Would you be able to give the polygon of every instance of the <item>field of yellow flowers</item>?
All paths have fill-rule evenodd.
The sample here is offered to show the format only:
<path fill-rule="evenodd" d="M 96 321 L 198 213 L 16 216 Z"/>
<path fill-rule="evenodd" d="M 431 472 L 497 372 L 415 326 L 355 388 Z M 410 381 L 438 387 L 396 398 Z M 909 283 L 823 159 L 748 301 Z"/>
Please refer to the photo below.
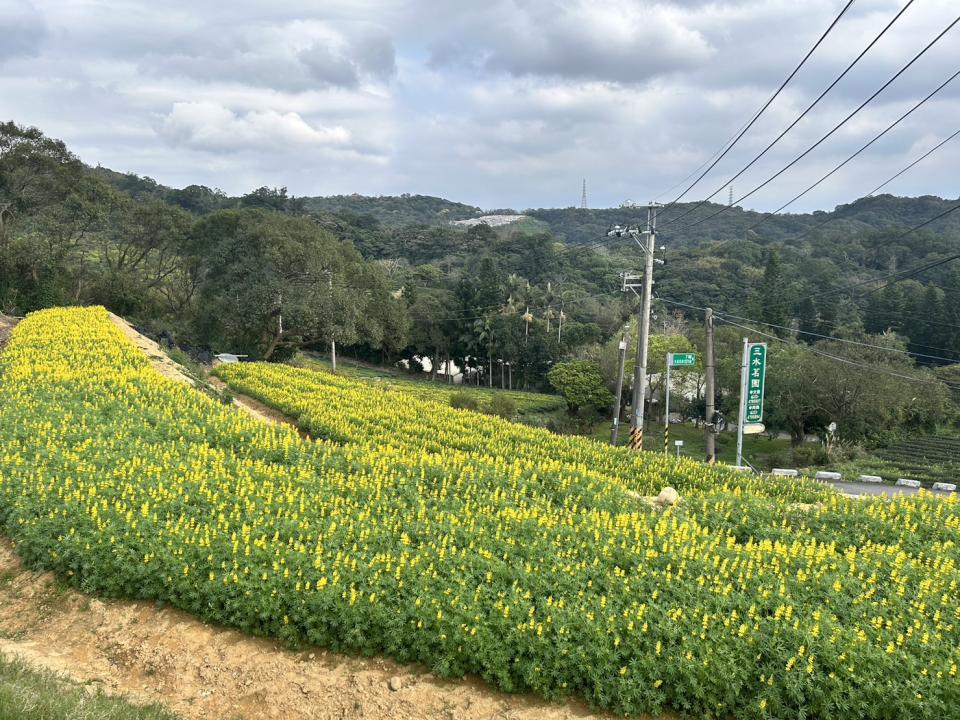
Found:
<path fill-rule="evenodd" d="M 100 594 L 162 600 L 213 621 L 284 640 L 426 663 L 441 675 L 479 674 L 502 689 L 529 689 L 551 698 L 579 694 L 597 706 L 628 714 L 671 708 L 696 718 L 951 718 L 960 706 L 959 503 L 925 496 L 852 502 L 816 485 L 751 478 L 658 454 L 637 454 L 525 427 L 308 370 L 258 364 L 226 366 L 218 371 L 229 384 L 294 416 L 318 441 L 302 440 L 292 428 L 262 424 L 204 395 L 158 376 L 99 308 L 39 311 L 20 323 L 0 359 L 0 524 L 27 563 L 56 571 L 82 589 Z M 686 497 L 676 508 L 655 512 L 623 491 L 653 494 L 668 484 Z"/>

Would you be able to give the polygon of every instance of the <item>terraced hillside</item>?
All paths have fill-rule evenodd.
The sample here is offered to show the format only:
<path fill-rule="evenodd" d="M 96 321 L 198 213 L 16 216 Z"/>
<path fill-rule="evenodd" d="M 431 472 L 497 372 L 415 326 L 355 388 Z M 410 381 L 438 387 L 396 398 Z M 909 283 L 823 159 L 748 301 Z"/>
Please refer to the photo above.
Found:
<path fill-rule="evenodd" d="M 877 453 L 878 457 L 896 467 L 905 477 L 918 480 L 929 486 L 936 482 L 960 483 L 960 438 L 944 436 L 931 436 L 924 438 L 914 438 L 900 442 Z"/>

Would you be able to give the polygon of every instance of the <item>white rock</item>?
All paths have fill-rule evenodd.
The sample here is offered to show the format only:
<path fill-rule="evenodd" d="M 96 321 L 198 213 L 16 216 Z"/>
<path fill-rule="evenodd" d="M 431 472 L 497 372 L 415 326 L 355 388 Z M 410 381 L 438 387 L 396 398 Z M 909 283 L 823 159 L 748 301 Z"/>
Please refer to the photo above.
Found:
<path fill-rule="evenodd" d="M 954 483 L 935 482 L 932 487 L 933 491 L 950 492 L 955 492 L 958 486 Z"/>
<path fill-rule="evenodd" d="M 678 493 L 673 487 L 666 487 L 661 490 L 655 501 L 660 505 L 672 506 L 677 504 L 681 498 Z"/>
<path fill-rule="evenodd" d="M 873 475 L 860 475 L 858 478 L 858 482 L 869 483 L 881 483 L 883 479 L 879 476 Z"/>
<path fill-rule="evenodd" d="M 402 682 L 400 678 L 396 676 L 394 676 L 389 679 L 388 684 L 390 691 L 399 691 L 402 687 Z"/>
<path fill-rule="evenodd" d="M 824 471 L 818 471 L 815 476 L 815 479 L 819 480 L 836 481 L 840 481 L 842 477 L 841 473 L 836 472 Z"/>
<path fill-rule="evenodd" d="M 915 488 L 921 488 L 921 482 L 916 480 L 901 478 L 895 482 L 896 486 Z"/>
<path fill-rule="evenodd" d="M 795 469 L 773 468 L 772 475 L 786 477 L 797 477 L 799 472 Z"/>

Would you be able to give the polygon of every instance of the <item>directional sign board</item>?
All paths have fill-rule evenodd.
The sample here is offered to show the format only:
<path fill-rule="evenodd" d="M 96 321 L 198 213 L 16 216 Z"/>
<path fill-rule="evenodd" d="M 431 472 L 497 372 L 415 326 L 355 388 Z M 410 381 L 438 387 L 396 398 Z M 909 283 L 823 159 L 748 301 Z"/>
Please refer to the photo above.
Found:
<path fill-rule="evenodd" d="M 749 345 L 748 352 L 748 364 L 746 404 L 744 419 L 746 423 L 761 423 L 763 415 L 763 403 L 767 346 L 766 343 L 754 343 Z"/>
<path fill-rule="evenodd" d="M 693 353 L 668 353 L 668 362 L 671 367 L 690 367 L 695 365 L 696 361 L 696 355 Z"/>
<path fill-rule="evenodd" d="M 765 425 L 762 423 L 750 423 L 744 425 L 743 432 L 745 435 L 754 434 L 759 434 L 765 432 Z"/>

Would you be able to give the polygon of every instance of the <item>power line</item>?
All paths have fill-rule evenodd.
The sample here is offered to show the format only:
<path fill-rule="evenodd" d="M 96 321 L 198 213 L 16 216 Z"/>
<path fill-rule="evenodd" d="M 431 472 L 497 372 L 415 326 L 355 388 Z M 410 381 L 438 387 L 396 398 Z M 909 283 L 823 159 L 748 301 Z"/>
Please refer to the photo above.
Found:
<path fill-rule="evenodd" d="M 750 129 L 790 82 L 831 32 L 852 5 L 855 0 L 849 0 L 812 47 L 774 93 L 732 140 L 725 144 L 725 150 L 721 145 L 721 151 L 702 173 L 681 193 L 674 200 L 667 204 L 667 208 L 674 205 L 706 176 L 729 152 Z M 915 0 L 909 0 L 908 6 Z"/>
<path fill-rule="evenodd" d="M 768 219 L 791 205 L 828 179 L 892 130 L 910 115 L 942 90 L 960 74 L 960 70 L 958 70 L 939 86 L 898 118 L 851 155 L 841 162 L 811 185 L 775 210 L 767 213 L 759 220 L 747 228 L 745 232 L 749 232 L 764 223 Z"/>
<path fill-rule="evenodd" d="M 688 215 L 704 205 L 712 198 L 737 179 L 758 161 L 808 114 L 817 106 L 820 102 L 859 62 L 915 1 L 909 0 L 906 4 L 880 32 L 843 71 L 839 76 L 828 85 L 826 89 L 771 142 L 745 166 L 713 193 L 678 217 L 673 220 L 678 220 Z M 732 207 L 735 203 L 731 202 L 728 207 Z"/>
<path fill-rule="evenodd" d="M 721 318 L 732 318 L 790 332 L 795 332 L 802 335 L 853 345 L 911 356 L 915 356 L 929 359 L 940 360 L 953 364 L 960 362 L 959 358 L 950 358 L 894 348 L 890 348 L 865 342 L 831 336 L 784 326 L 725 313 L 718 313 L 714 316 Z"/>
<path fill-rule="evenodd" d="M 817 355 L 839 362 L 862 368 L 875 373 L 886 375 L 913 382 L 928 384 L 941 384 L 952 390 L 960 390 L 960 385 L 954 385 L 948 382 L 937 379 L 920 378 L 889 370 L 828 353 L 807 345 L 807 350 Z M 722 322 L 777 341 L 789 345 L 793 343 L 776 335 L 728 320 L 720 318 Z"/>
<path fill-rule="evenodd" d="M 829 138 L 895 81 L 908 69 L 927 52 L 948 32 L 960 21 L 960 15 L 942 31 L 893 76 L 869 97 L 817 141 L 792 160 L 785 166 L 731 204 L 723 206 L 717 211 L 706 217 L 686 225 L 683 229 L 687 229 L 701 224 L 725 212 L 768 185 L 800 161 Z"/>
<path fill-rule="evenodd" d="M 722 320 L 730 318 L 809 336 L 832 341 L 911 356 L 916 356 L 931 359 L 942 360 L 952 364 L 960 362 L 959 358 L 949 358 L 893 348 L 812 332 L 784 326 L 755 319 L 739 316 L 721 311 L 714 311 L 714 317 Z M 656 298 L 663 302 L 673 305 L 681 306 L 692 310 L 705 311 L 705 308 L 663 298 Z M 951 352 L 955 351 L 944 348 L 936 348 Z"/>
<path fill-rule="evenodd" d="M 895 180 L 932 154 L 960 134 L 960 128 L 949 136 L 897 173 L 882 183 L 869 193 L 866 197 L 871 197 L 884 187 Z"/>

